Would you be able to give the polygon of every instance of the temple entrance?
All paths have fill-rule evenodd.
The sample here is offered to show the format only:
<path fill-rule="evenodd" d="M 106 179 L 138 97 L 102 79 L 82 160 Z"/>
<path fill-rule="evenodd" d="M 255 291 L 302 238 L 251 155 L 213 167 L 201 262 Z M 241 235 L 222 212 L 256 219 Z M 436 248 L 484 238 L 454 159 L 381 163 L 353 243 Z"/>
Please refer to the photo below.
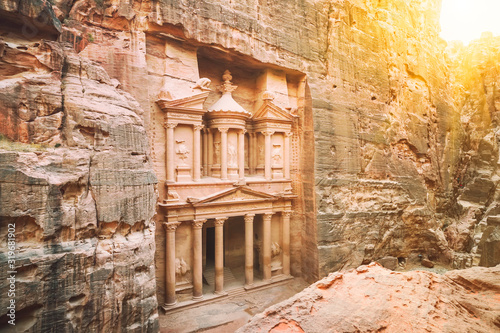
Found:
<path fill-rule="evenodd" d="M 225 260 L 225 267 L 224 271 L 225 275 L 224 280 L 224 284 L 227 289 L 235 287 L 242 287 L 245 282 L 245 224 L 243 216 L 238 216 L 234 217 L 230 217 L 225 224 L 224 236 L 225 248 L 224 254 Z"/>
<path fill-rule="evenodd" d="M 208 227 L 210 228 L 206 228 L 206 242 L 205 246 L 206 258 L 206 266 L 209 267 L 214 267 L 215 263 L 215 228 L 213 227 Z"/>

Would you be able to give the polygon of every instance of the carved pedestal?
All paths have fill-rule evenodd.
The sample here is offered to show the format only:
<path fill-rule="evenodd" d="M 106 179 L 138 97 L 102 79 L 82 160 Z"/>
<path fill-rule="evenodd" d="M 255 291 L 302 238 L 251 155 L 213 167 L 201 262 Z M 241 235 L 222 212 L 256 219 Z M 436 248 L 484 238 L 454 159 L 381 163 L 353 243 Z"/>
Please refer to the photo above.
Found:
<path fill-rule="evenodd" d="M 191 168 L 188 166 L 177 166 L 176 171 L 177 169 L 177 182 L 191 181 L 192 180 L 191 175 Z"/>

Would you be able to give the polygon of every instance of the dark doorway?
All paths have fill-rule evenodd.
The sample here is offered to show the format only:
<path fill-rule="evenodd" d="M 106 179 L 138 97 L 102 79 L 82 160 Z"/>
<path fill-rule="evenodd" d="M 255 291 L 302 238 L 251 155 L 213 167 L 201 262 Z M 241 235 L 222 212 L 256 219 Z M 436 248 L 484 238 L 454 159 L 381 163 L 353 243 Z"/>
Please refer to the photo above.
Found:
<path fill-rule="evenodd" d="M 206 265 L 209 266 L 214 266 L 215 262 L 215 227 L 208 227 L 210 228 L 206 228 Z"/>

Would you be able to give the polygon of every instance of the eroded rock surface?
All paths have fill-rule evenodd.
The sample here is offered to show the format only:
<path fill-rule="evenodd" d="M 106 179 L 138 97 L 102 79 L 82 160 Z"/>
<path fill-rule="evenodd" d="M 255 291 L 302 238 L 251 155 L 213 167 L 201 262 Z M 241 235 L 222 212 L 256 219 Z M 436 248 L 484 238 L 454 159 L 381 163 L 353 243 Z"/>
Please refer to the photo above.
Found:
<path fill-rule="evenodd" d="M 154 262 L 155 242 L 155 226 L 152 220 L 156 203 L 155 185 L 157 181 L 149 162 L 147 136 L 140 116 L 142 109 L 131 95 L 115 87 L 103 68 L 79 56 L 55 42 L 28 44 L 12 39 L 4 42 L 4 53 L 13 67 L 22 70 L 22 74 L 3 72 L 4 80 L 0 81 L 0 132 L 4 136 L 0 142 L 0 248 L 1 330 L 14 327 L 7 324 L 8 285 L 7 236 L 9 226 L 15 226 L 16 256 L 15 282 L 16 332 L 73 332 L 77 331 L 110 332 L 122 331 L 139 332 L 154 332 L 158 330 L 158 319 Z"/>
<path fill-rule="evenodd" d="M 498 300 L 500 293 L 500 265 L 493 268 L 482 268 L 478 267 L 464 270 L 451 271 L 443 275 L 422 271 L 416 271 L 401 273 L 392 272 L 376 264 L 371 264 L 343 273 L 333 273 L 288 300 L 271 307 L 254 318 L 236 332 L 380 332 L 494 332 L 500 328 L 500 304 Z"/>

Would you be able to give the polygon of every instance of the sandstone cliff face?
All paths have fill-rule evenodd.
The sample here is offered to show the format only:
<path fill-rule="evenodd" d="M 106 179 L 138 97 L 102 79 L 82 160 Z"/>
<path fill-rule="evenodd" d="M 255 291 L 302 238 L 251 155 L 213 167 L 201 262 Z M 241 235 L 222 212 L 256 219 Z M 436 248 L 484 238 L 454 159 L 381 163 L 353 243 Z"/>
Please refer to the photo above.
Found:
<path fill-rule="evenodd" d="M 456 185 L 453 181 L 459 159 L 460 135 L 459 114 L 455 109 L 443 50 L 445 45 L 438 37 L 439 0 L 431 1 L 290 1 L 263 4 L 257 1 L 233 2 L 208 1 L 147 3 L 118 6 L 111 2 L 100 7 L 90 2 L 83 2 L 69 12 L 70 19 L 84 23 L 96 40 L 91 43 L 80 43 L 82 54 L 100 62 L 144 106 L 146 126 L 154 126 L 148 101 L 143 96 L 155 94 L 155 89 L 145 90 L 141 73 L 148 73 L 147 62 L 152 56 L 148 36 L 169 36 L 180 42 L 200 47 L 212 45 L 229 51 L 228 59 L 237 59 L 242 66 L 248 61 L 281 66 L 307 74 L 305 105 L 297 110 L 300 120 L 301 166 L 297 169 L 302 178 L 294 186 L 300 198 L 294 202 L 296 213 L 292 220 L 292 228 L 300 242 L 292 242 L 292 271 L 312 280 L 330 271 L 356 266 L 385 256 L 408 257 L 416 253 L 450 262 L 454 255 L 443 232 Z M 86 37 L 75 26 L 62 35 L 71 40 Z M 115 68 L 118 54 L 126 71 Z"/>
<path fill-rule="evenodd" d="M 463 134 L 458 172 L 456 178 L 457 184 L 454 195 L 456 199 L 455 210 L 458 221 L 451 221 L 446 231 L 447 238 L 454 241 L 449 243 L 455 251 L 462 253 L 463 260 L 454 262 L 457 268 L 469 265 L 495 266 L 500 263 L 500 214 L 498 182 L 500 173 L 499 166 L 499 128 L 500 94 L 498 83 L 500 72 L 498 61 L 500 50 L 500 39 L 485 32 L 481 39 L 472 42 L 466 47 L 456 43 L 450 44 L 447 50 L 450 57 L 451 71 L 456 85 L 457 107 L 461 114 L 460 123 Z"/>
<path fill-rule="evenodd" d="M 421 271 L 398 273 L 392 272 L 374 264 L 343 273 L 333 273 L 288 300 L 273 306 L 255 317 L 236 332 L 425 332 L 493 332 L 498 330 L 500 323 L 498 298 L 500 290 L 500 267 L 490 268 L 475 268 L 450 272 L 444 275 Z"/>
<path fill-rule="evenodd" d="M 354 0 L 230 1 L 77 1 L 55 0 L 52 9 L 49 3 L 1 1 L 0 15 L 13 25 L 2 24 L 0 47 L 0 100 L 0 133 L 9 140 L 20 143 L 2 150 L 1 222 L 19 224 L 20 262 L 26 267 L 20 291 L 43 290 L 39 298 L 19 303 L 20 316 L 32 330 L 60 323 L 66 328 L 82 323 L 91 330 L 125 329 L 148 330 L 157 326 L 153 257 L 155 228 L 153 220 L 156 197 L 153 191 L 156 180 L 148 161 L 148 145 L 155 161 L 163 159 L 163 151 L 155 147 L 154 130 L 162 127 L 154 120 L 152 104 L 161 86 L 161 59 L 183 71 L 183 54 L 167 54 L 154 43 L 164 37 L 189 47 L 210 49 L 242 67 L 249 63 L 285 68 L 307 75 L 305 101 L 298 109 L 300 157 L 294 191 L 299 194 L 292 219 L 292 272 L 313 281 L 331 271 L 351 267 L 387 256 L 407 258 L 419 254 L 461 267 L 473 264 L 471 253 L 485 253 L 482 265 L 494 266 L 498 246 L 497 175 L 496 109 L 497 46 L 478 52 L 482 45 L 459 51 L 454 64 L 443 53 L 445 45 L 438 37 L 439 0 L 395 1 Z M 26 22 L 39 23 L 31 34 L 19 34 Z M 41 37 L 52 39 L 61 31 L 59 42 L 41 42 Z M 57 279 L 68 282 L 55 286 Z M 55 289 L 57 297 L 49 298 Z"/>
<path fill-rule="evenodd" d="M 404 257 L 419 254 L 447 262 L 457 260 L 456 252 L 471 250 L 467 242 L 451 235 L 447 228 L 461 218 L 456 208 L 457 189 L 462 185 L 459 174 L 463 168 L 462 145 L 467 129 L 462 128 L 454 89 L 450 84 L 449 65 L 443 52 L 445 45 L 438 37 L 439 1 L 298 1 L 267 3 L 257 2 L 205 1 L 135 2 L 124 4 L 114 1 L 96 2 L 90 1 L 55 1 L 54 13 L 63 23 L 61 40 L 72 44 L 80 55 L 99 62 L 111 78 L 118 80 L 124 90 L 130 93 L 145 111 L 142 117 L 153 144 L 156 127 L 151 104 L 160 86 L 152 73 L 162 72 L 151 59 L 167 56 L 158 54 L 155 38 L 170 38 L 193 47 L 223 49 L 228 59 L 244 67 L 248 61 L 273 66 L 279 66 L 307 74 L 306 97 L 302 107 L 297 110 L 300 120 L 301 165 L 297 168 L 300 178 L 294 185 L 299 197 L 294 203 L 296 212 L 292 219 L 293 244 L 292 249 L 292 272 L 312 280 L 333 270 L 351 267 L 387 256 Z M 167 55 L 169 62 L 182 64 L 182 54 Z M 153 160 L 161 160 L 163 152 L 153 145 Z M 23 71 L 13 66 L 10 71 Z M 50 118 L 55 125 L 59 120 Z"/>
<path fill-rule="evenodd" d="M 140 116 L 143 111 L 133 97 L 117 87 L 117 83 L 109 78 L 104 69 L 55 42 L 31 42 L 11 36 L 3 38 L 1 43 L 0 120 L 0 210 L 1 294 L 1 330 L 12 328 L 7 322 L 9 278 L 7 235 L 9 226 L 15 226 L 15 280 L 16 332 L 72 332 L 77 331 L 110 332 L 114 331 L 153 332 L 158 330 L 158 320 L 154 263 L 155 244 L 154 240 L 155 226 L 152 220 L 157 198 L 155 191 L 156 178 L 149 164 L 147 136 Z"/>

